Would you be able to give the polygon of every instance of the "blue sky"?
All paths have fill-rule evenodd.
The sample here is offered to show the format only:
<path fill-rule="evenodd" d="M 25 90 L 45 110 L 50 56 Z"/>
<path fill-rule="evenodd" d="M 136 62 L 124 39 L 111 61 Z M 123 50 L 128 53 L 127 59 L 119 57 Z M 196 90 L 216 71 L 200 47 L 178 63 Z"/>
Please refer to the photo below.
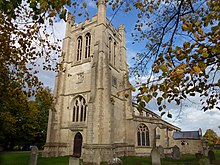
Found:
<path fill-rule="evenodd" d="M 171 123 L 176 125 L 184 130 L 197 130 L 202 127 L 203 135 L 207 129 L 212 128 L 220 137 L 220 130 L 218 127 L 220 124 L 220 110 L 215 110 L 204 112 L 201 109 L 199 101 L 201 99 L 197 96 L 190 99 L 192 101 L 185 101 L 181 107 L 174 104 L 168 104 L 167 106 L 170 111 L 173 115 L 173 119 L 169 119 L 164 116 L 163 118 Z M 131 36 L 135 25 L 135 21 L 137 17 L 135 10 L 131 11 L 133 12 L 126 13 L 122 11 L 118 11 L 112 20 L 114 12 L 108 7 L 107 14 L 108 19 L 113 21 L 111 22 L 116 28 L 120 24 L 125 24 L 126 34 L 127 60 L 127 64 L 132 65 L 132 58 L 139 52 L 144 50 L 145 42 L 133 44 L 132 45 L 133 39 Z M 56 73 L 47 71 L 40 70 L 39 78 L 43 81 L 45 86 L 48 86 L 53 89 L 55 77 Z M 55 34 L 56 32 L 56 37 L 62 39 L 65 34 L 65 21 L 59 20 L 54 26 Z M 91 16 L 95 15 L 97 10 L 94 2 L 88 0 L 88 10 Z M 153 101 L 146 107 L 158 114 L 156 103 Z M 76 23 L 83 22 L 83 18 L 76 17 Z M 135 79 L 130 77 L 130 82 L 134 83 Z"/>

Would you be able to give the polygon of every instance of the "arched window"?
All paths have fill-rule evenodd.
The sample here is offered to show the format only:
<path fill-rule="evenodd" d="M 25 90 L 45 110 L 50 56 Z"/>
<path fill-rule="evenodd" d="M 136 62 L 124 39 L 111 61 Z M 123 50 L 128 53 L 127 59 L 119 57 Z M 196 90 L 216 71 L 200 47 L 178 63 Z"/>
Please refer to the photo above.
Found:
<path fill-rule="evenodd" d="M 112 57 L 112 40 L 110 36 L 109 38 L 109 46 L 108 44 L 109 48 L 109 62 L 111 62 L 111 57 L 112 59 L 111 55 Z"/>
<path fill-rule="evenodd" d="M 143 124 L 140 124 L 137 131 L 137 145 L 140 146 L 148 146 L 150 145 L 149 140 L 149 131 L 147 126 Z"/>
<path fill-rule="evenodd" d="M 77 38 L 77 59 L 75 60 L 80 61 L 82 57 L 82 37 L 81 36 Z"/>
<path fill-rule="evenodd" d="M 156 139 L 160 139 L 160 128 L 158 126 L 156 129 Z"/>
<path fill-rule="evenodd" d="M 85 122 L 86 120 L 87 107 L 85 99 L 81 96 L 77 97 L 74 101 L 73 106 L 73 111 L 72 122 Z"/>
<path fill-rule="evenodd" d="M 89 58 L 90 57 L 90 53 L 91 41 L 91 37 L 90 33 L 87 33 L 85 37 L 86 41 L 85 54 L 85 58 Z"/>
<path fill-rule="evenodd" d="M 116 57 L 117 45 L 115 41 L 114 43 L 114 47 L 113 51 L 114 59 L 113 57 L 114 65 L 115 67 Z"/>

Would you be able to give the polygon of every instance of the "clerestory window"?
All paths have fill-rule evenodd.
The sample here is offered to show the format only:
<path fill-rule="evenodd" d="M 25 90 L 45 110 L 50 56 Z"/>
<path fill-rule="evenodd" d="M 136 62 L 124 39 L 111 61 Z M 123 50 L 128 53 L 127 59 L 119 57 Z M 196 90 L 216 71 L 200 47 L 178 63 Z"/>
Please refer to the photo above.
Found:
<path fill-rule="evenodd" d="M 149 131 L 148 127 L 144 124 L 140 124 L 137 130 L 137 145 L 140 146 L 148 146 L 150 145 L 149 140 Z"/>

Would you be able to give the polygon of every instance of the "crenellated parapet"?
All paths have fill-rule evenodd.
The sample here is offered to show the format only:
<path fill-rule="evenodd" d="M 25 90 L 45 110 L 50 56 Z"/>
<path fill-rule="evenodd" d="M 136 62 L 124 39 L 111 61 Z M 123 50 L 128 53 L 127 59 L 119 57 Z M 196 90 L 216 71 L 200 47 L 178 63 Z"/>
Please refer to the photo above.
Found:
<path fill-rule="evenodd" d="M 72 26 L 71 31 L 75 31 L 80 29 L 83 30 L 87 27 L 91 25 L 96 23 L 97 21 L 97 15 L 96 15 L 92 17 L 92 19 L 87 18 L 85 21 L 86 22 L 80 22 L 76 24 L 76 23 Z"/>

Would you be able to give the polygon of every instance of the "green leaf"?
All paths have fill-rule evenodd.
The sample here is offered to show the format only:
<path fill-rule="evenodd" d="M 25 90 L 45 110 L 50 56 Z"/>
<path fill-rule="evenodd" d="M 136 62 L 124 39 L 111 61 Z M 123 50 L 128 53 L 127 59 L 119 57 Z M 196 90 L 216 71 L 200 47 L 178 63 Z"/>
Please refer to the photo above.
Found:
<path fill-rule="evenodd" d="M 157 100 L 157 104 L 160 105 L 161 105 L 161 103 L 163 99 L 162 97 L 158 97 Z"/>
<path fill-rule="evenodd" d="M 153 98 L 154 96 L 156 98 L 158 94 L 157 92 L 153 92 L 152 96 L 153 94 Z"/>
<path fill-rule="evenodd" d="M 148 103 L 152 98 L 152 97 L 149 93 L 148 95 L 144 95 L 143 98 L 146 103 Z"/>

